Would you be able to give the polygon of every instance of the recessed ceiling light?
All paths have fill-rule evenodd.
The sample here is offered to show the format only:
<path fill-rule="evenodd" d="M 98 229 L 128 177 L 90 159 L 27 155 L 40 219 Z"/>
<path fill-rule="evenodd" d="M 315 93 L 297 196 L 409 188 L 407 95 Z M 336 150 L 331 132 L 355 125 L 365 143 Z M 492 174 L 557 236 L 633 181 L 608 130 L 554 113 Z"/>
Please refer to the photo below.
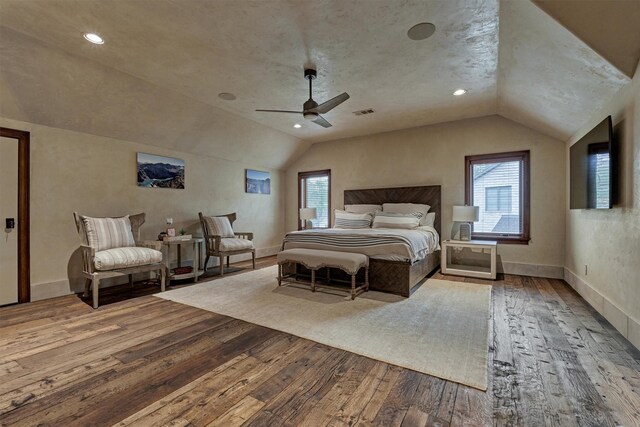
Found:
<path fill-rule="evenodd" d="M 415 25 L 408 30 L 407 34 L 410 39 L 415 40 L 423 40 L 428 38 L 434 34 L 436 28 L 434 24 L 424 22 L 426 23 L 420 23 Z"/>
<path fill-rule="evenodd" d="M 236 100 L 236 96 L 234 94 L 230 93 L 219 93 L 218 96 L 220 98 L 227 101 L 231 101 Z"/>
<path fill-rule="evenodd" d="M 104 42 L 103 38 L 96 34 L 92 33 L 85 33 L 84 36 L 85 39 L 90 42 L 94 44 L 104 44 Z"/>
<path fill-rule="evenodd" d="M 297 129 L 298 129 L 302 127 L 300 124 L 297 123 L 292 126 Z"/>
<path fill-rule="evenodd" d="M 458 89 L 453 92 L 454 97 L 455 96 L 460 96 L 465 94 L 468 92 L 464 89 Z"/>

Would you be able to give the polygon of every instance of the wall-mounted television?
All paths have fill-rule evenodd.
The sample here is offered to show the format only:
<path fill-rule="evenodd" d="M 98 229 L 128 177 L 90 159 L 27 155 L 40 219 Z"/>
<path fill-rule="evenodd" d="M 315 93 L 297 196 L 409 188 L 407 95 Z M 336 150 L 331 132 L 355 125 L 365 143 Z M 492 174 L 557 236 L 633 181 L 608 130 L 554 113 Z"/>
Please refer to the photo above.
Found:
<path fill-rule="evenodd" d="M 610 209 L 617 201 L 617 148 L 613 136 L 612 118 L 610 115 L 570 147 L 570 209 Z"/>

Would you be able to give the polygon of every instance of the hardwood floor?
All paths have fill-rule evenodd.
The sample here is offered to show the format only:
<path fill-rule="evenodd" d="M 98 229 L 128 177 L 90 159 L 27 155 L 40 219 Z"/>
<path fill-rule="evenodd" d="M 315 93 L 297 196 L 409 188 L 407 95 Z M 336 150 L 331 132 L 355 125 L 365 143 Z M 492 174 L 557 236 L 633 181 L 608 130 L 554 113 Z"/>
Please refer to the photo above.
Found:
<path fill-rule="evenodd" d="M 75 295 L 0 309 L 0 424 L 22 426 L 45 425 L 83 426 L 94 425 L 157 425 L 348 426 L 352 425 L 403 426 L 431 425 L 640 426 L 640 353 L 563 281 L 508 275 L 493 283 L 493 328 L 490 339 L 489 371 L 490 383 L 487 393 L 450 382 L 390 365 L 273 330 L 151 296 L 158 288 L 141 286 L 132 293 L 127 287 L 101 292 L 101 307 L 95 311 Z M 274 264 L 274 258 L 259 260 L 259 267 Z M 437 279 L 466 280 L 437 274 Z"/>

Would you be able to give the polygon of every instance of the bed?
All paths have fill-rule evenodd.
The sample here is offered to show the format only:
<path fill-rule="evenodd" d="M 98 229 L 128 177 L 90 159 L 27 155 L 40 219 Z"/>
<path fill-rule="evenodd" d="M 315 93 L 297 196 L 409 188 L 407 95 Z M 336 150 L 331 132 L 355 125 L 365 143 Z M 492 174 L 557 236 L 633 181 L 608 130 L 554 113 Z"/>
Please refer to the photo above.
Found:
<path fill-rule="evenodd" d="M 320 249 L 347 252 L 362 253 L 370 257 L 369 281 L 371 289 L 392 293 L 406 297 L 410 296 L 412 288 L 440 266 L 440 253 L 439 238 L 441 227 L 441 186 L 428 186 L 404 187 L 375 189 L 349 190 L 344 191 L 344 205 L 360 204 L 411 203 L 427 204 L 431 206 L 429 212 L 436 212 L 434 227 L 423 227 L 419 230 L 363 229 L 358 230 L 330 229 L 300 231 L 288 233 L 283 242 L 283 249 L 298 248 Z M 340 272 L 332 272 L 332 277 L 339 276 Z M 304 268 L 298 267 L 300 274 L 304 274 Z"/>

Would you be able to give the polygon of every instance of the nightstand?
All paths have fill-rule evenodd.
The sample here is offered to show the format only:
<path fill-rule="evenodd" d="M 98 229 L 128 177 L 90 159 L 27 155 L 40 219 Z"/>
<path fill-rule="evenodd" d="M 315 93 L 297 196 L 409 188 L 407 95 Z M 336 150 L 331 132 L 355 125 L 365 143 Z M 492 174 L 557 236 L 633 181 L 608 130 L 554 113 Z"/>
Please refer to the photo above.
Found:
<path fill-rule="evenodd" d="M 441 273 L 447 275 L 456 275 L 495 280 L 497 267 L 497 241 L 488 241 L 472 240 L 468 241 L 450 240 L 446 240 L 442 242 L 441 259 Z M 452 252 L 456 249 L 461 250 L 469 248 L 472 253 L 489 253 L 490 257 L 489 266 L 487 266 L 477 260 L 470 259 L 466 263 L 461 259 L 455 259 L 463 257 L 454 257 Z"/>

